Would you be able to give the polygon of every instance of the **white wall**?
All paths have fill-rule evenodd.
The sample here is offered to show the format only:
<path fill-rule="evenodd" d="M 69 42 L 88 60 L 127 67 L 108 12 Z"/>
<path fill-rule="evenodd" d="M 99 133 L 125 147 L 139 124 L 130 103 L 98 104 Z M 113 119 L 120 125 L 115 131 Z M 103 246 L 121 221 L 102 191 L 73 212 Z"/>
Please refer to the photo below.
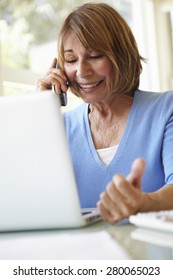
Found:
<path fill-rule="evenodd" d="M 144 89 L 155 90 L 160 90 L 160 91 L 172 89 L 173 85 L 172 83 L 173 73 L 173 54 L 171 38 L 172 35 L 171 30 L 171 24 L 169 16 L 169 12 L 172 7 L 173 9 L 173 1 L 149 0 L 132 0 L 133 6 L 134 30 L 135 36 L 137 39 L 138 45 L 142 55 L 148 59 L 147 63 L 144 67 L 143 75 L 142 73 L 141 78 L 141 82 L 140 87 Z M 169 1 L 169 9 L 168 7 L 168 3 L 164 3 Z"/>

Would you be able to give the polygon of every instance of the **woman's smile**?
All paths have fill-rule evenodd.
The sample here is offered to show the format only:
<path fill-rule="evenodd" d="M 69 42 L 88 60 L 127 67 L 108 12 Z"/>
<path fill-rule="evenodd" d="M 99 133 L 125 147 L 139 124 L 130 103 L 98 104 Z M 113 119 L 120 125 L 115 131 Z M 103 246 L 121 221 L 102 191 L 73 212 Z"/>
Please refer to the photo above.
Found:
<path fill-rule="evenodd" d="M 87 93 L 90 93 L 91 91 L 91 93 L 98 89 L 98 88 L 101 84 L 103 81 L 104 80 L 99 80 L 101 81 L 86 83 L 77 83 L 81 90 Z"/>

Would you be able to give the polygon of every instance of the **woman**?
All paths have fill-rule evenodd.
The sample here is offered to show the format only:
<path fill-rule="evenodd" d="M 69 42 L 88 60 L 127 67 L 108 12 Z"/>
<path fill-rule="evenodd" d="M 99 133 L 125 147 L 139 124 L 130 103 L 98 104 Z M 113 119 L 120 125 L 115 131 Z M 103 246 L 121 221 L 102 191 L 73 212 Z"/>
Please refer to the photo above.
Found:
<path fill-rule="evenodd" d="M 114 223 L 135 213 L 139 212 L 169 209 L 173 208 L 173 105 L 173 92 L 159 93 L 139 91 L 139 78 L 142 68 L 141 63 L 144 59 L 139 54 L 134 37 L 129 27 L 122 17 L 110 6 L 104 3 L 96 4 L 87 3 L 77 8 L 66 18 L 59 35 L 58 52 L 58 63 L 62 69 L 56 69 L 56 58 L 53 62 L 46 76 L 38 81 L 38 90 L 46 90 L 55 87 L 57 93 L 67 92 L 67 81 L 72 92 L 84 100 L 84 104 L 64 114 L 67 136 L 71 152 L 82 207 L 99 207 L 103 218 L 109 222 Z"/>

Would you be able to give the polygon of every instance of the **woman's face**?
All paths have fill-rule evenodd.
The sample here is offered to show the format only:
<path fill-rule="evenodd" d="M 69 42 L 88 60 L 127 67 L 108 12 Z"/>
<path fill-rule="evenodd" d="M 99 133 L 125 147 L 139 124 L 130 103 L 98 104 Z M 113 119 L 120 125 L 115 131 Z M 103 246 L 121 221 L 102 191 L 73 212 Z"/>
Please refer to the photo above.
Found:
<path fill-rule="evenodd" d="M 106 102 L 110 100 L 114 96 L 107 90 L 107 82 L 110 87 L 114 78 L 113 71 L 113 66 L 110 60 L 106 56 L 101 53 L 91 50 L 85 49 L 73 31 L 64 37 L 64 56 L 65 60 L 64 65 L 65 72 L 69 81 L 76 90 L 78 94 L 85 102 L 89 103 L 102 102 Z"/>

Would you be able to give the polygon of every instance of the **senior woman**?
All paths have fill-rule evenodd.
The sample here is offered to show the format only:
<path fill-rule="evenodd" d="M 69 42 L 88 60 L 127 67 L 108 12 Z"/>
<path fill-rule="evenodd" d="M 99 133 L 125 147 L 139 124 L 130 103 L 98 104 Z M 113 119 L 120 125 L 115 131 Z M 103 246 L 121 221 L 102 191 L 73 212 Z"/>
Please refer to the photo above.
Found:
<path fill-rule="evenodd" d="M 139 79 L 144 59 L 140 56 L 135 39 L 128 25 L 119 13 L 109 5 L 102 3 L 97 4 L 89 3 L 75 8 L 65 19 L 60 32 L 58 42 L 58 63 L 62 69 L 56 69 L 57 59 L 55 58 L 46 76 L 38 81 L 38 90 L 45 90 L 50 89 L 54 86 L 57 93 L 66 92 L 68 83 L 71 91 L 85 102 L 81 106 L 64 113 L 65 126 L 79 192 L 81 207 L 99 207 L 103 218 L 109 222 L 114 223 L 131 215 L 138 212 L 173 209 L 173 104 L 173 92 L 157 93 L 139 90 Z"/>

